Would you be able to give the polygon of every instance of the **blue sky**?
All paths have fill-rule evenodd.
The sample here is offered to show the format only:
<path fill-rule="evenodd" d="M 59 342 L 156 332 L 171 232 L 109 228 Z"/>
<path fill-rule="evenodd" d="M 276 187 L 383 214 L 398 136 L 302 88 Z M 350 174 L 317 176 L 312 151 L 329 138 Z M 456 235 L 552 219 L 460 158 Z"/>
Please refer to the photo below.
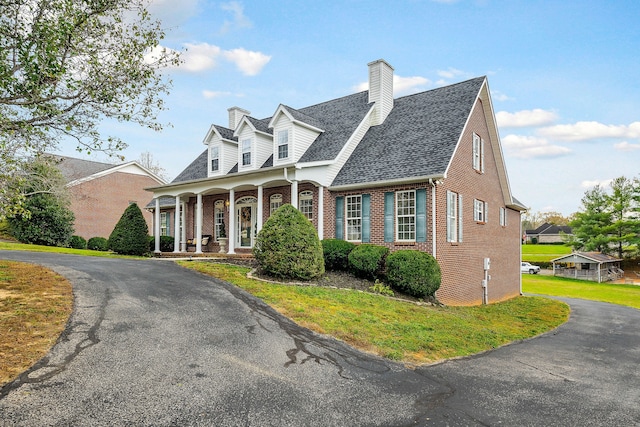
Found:
<path fill-rule="evenodd" d="M 122 154 L 129 160 L 136 160 L 142 152 L 149 151 L 172 179 L 204 150 L 203 140 L 211 123 L 227 125 L 227 107 L 238 106 L 250 111 L 255 118 L 270 117 L 280 103 L 300 108 L 366 89 L 367 63 L 382 57 L 395 68 L 395 96 L 418 92 L 484 75 L 488 77 L 513 195 L 535 212 L 558 211 L 566 215 L 578 211 L 585 191 L 597 184 L 605 185 L 616 176 L 640 177 L 640 3 L 635 0 L 598 1 L 582 0 L 516 0 L 254 1 L 152 0 L 151 10 L 169 30 L 162 46 L 185 51 L 183 66 L 168 72 L 174 86 L 159 120 L 173 124 L 160 133 L 130 125 L 104 124 L 104 131 L 120 137 L 130 145 Z M 61 146 L 62 154 L 77 156 L 72 146 Z"/>

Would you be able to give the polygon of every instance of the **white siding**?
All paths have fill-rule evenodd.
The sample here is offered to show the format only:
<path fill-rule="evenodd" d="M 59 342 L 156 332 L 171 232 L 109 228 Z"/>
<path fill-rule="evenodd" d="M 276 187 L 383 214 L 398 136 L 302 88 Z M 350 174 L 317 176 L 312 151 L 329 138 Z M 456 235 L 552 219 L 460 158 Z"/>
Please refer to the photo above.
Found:
<path fill-rule="evenodd" d="M 320 133 L 305 127 L 293 124 L 293 138 L 294 143 L 293 146 L 295 159 L 296 163 L 320 134 Z"/>
<path fill-rule="evenodd" d="M 255 133 L 254 140 L 255 144 L 254 149 L 256 160 L 253 165 L 255 169 L 259 169 L 265 162 L 273 153 L 273 137 L 265 135 L 260 133 Z"/>
<path fill-rule="evenodd" d="M 221 173 L 226 174 L 234 167 L 238 160 L 238 146 L 236 143 L 225 141 L 223 141 L 220 154 Z"/>

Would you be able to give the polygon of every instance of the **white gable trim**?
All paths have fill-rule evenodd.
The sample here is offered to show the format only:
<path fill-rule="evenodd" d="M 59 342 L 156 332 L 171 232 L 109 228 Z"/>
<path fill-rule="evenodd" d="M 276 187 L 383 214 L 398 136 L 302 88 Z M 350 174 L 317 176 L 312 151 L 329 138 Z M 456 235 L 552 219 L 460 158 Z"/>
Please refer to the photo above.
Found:
<path fill-rule="evenodd" d="M 253 132 L 257 134 L 261 134 L 273 139 L 273 135 L 269 134 L 269 133 L 257 130 L 255 127 L 247 117 L 248 116 L 243 116 L 242 120 L 241 120 L 233 134 L 235 137 L 239 137 L 240 134 L 244 125 L 249 126 L 252 131 Z"/>
<path fill-rule="evenodd" d="M 109 175 L 116 172 L 127 173 L 137 175 L 148 176 L 158 182 L 159 184 L 164 185 L 165 181 L 150 171 L 134 161 L 115 166 L 114 167 L 70 182 L 66 184 L 66 187 L 71 187 Z"/>
<path fill-rule="evenodd" d="M 316 127 L 306 122 L 295 119 L 291 113 L 287 109 L 283 104 L 280 104 L 271 119 L 268 125 L 269 128 L 274 128 L 275 125 L 281 114 L 284 114 L 288 118 L 290 122 L 300 126 L 305 127 L 316 132 L 323 133 L 324 131 L 323 129 Z"/>

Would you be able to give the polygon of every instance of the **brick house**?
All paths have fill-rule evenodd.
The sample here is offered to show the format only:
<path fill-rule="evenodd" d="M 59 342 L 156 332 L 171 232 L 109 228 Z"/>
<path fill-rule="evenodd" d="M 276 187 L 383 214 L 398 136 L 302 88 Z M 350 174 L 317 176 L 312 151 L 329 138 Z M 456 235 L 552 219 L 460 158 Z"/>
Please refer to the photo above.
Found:
<path fill-rule="evenodd" d="M 525 208 L 511 194 L 486 76 L 404 97 L 393 99 L 393 68 L 382 59 L 369 64 L 369 90 L 300 109 L 280 104 L 271 117 L 256 120 L 248 111 L 235 107 L 229 109 L 228 126 L 212 125 L 204 137 L 205 150 L 170 184 L 149 188 L 154 194 L 156 236 L 167 230 L 181 230 L 174 235 L 176 252 L 185 251 L 184 240 L 196 237 L 195 251 L 216 250 L 220 223 L 225 223 L 229 253 L 250 252 L 256 235 L 273 210 L 285 202 L 294 205 L 314 224 L 321 239 L 335 238 L 387 246 L 390 250 L 415 249 L 433 254 L 441 266 L 443 278 L 436 297 L 445 304 L 468 305 L 504 300 L 520 294 L 520 214 Z M 203 247 L 199 236 L 212 235 L 212 242 Z"/>
<path fill-rule="evenodd" d="M 131 202 L 135 202 L 142 209 L 149 199 L 149 194 L 144 188 L 165 184 L 164 181 L 134 161 L 117 165 L 55 155 L 57 165 L 66 181 L 66 185 L 71 196 L 71 211 L 75 214 L 74 233 L 86 239 L 94 237 L 103 237 L 108 238 L 122 215 Z M 142 210 L 144 216 L 150 231 L 152 231 L 153 217 L 150 212 Z"/>

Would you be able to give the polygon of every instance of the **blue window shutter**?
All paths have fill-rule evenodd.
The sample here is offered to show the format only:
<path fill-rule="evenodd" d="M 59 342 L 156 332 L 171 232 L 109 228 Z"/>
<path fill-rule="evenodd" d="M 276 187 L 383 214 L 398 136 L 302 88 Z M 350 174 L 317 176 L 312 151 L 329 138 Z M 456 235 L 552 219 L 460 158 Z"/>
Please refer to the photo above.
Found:
<path fill-rule="evenodd" d="M 344 197 L 340 196 L 341 197 L 336 197 L 336 209 L 335 216 L 336 220 L 335 225 L 335 238 L 337 239 L 344 240 Z"/>
<path fill-rule="evenodd" d="M 394 242 L 394 197 L 395 196 L 393 192 L 385 192 L 384 213 L 384 242 Z"/>
<path fill-rule="evenodd" d="M 361 196 L 362 206 L 362 213 L 361 211 L 362 219 L 362 243 L 370 243 L 370 194 L 364 194 Z"/>
<path fill-rule="evenodd" d="M 416 242 L 426 242 L 427 230 L 426 205 L 426 189 L 416 189 Z"/>

